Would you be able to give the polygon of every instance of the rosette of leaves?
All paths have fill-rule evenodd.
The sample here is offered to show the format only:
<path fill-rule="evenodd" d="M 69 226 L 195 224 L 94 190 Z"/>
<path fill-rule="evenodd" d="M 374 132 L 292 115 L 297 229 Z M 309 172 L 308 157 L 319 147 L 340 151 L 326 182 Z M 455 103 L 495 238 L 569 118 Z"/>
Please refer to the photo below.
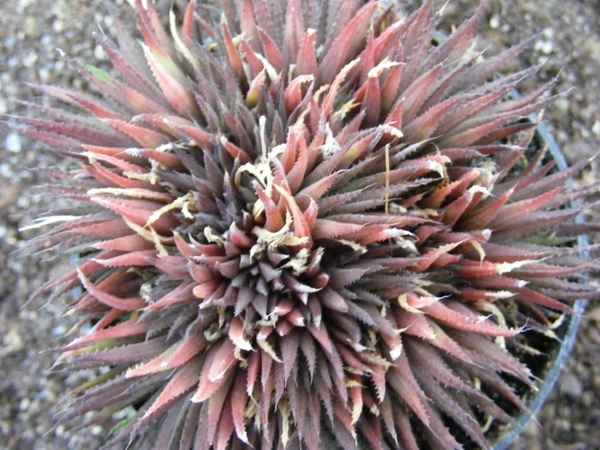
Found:
<path fill-rule="evenodd" d="M 515 389 L 536 389 L 530 371 L 521 360 L 530 334 L 552 336 L 553 321 L 571 311 L 570 300 L 598 297 L 598 290 L 577 280 L 589 268 L 572 242 L 589 228 L 574 221 L 586 206 L 571 206 L 599 188 L 567 189 L 567 181 L 588 163 L 555 174 L 543 151 L 529 148 L 536 124 L 521 120 L 549 105 L 551 82 L 518 99 L 509 96 L 536 68 L 500 75 L 530 40 L 485 60 L 471 50 L 482 9 L 441 42 L 433 38 L 439 20 L 430 1 L 407 18 L 388 2 L 288 0 L 223 1 L 220 10 L 190 2 L 179 25 L 172 13 L 168 33 L 151 2 L 136 1 L 135 13 L 142 38 L 138 43 L 117 20 L 118 44 L 101 35 L 98 39 L 118 75 L 74 63 L 97 96 L 53 86 L 39 86 L 40 91 L 70 106 L 42 109 L 45 119 L 20 119 L 27 133 L 74 162 L 69 171 L 54 174 L 62 182 L 47 191 L 78 203 L 67 211 L 52 211 L 38 224 L 59 223 L 34 243 L 46 248 L 69 249 L 80 257 L 64 274 L 42 287 L 54 298 L 81 289 L 68 307 L 89 330 L 59 351 L 59 362 L 66 371 L 102 368 L 99 375 L 75 390 L 61 422 L 89 412 L 88 423 L 96 423 L 133 404 L 136 412 L 114 429 L 109 444 L 125 440 L 140 448 L 297 448 L 454 449 L 466 444 L 487 448 L 489 423 L 510 423 L 512 412 L 527 409 Z"/>

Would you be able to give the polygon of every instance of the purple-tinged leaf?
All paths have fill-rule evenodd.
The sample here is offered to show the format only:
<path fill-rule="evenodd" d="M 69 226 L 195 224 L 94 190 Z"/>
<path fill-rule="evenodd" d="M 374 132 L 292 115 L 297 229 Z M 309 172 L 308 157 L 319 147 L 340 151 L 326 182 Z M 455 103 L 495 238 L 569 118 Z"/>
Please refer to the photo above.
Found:
<path fill-rule="evenodd" d="M 352 19 L 347 25 L 342 32 L 338 34 L 325 55 L 322 60 L 327 62 L 327 64 L 320 64 L 317 78 L 320 85 L 324 84 L 331 83 L 341 70 L 355 54 L 357 47 L 366 39 L 366 32 L 371 20 L 373 12 L 377 4 L 373 2 L 364 6 Z"/>
<path fill-rule="evenodd" d="M 488 224 L 489 228 L 496 230 L 501 231 L 507 227 L 512 226 L 517 220 L 527 216 L 541 208 L 548 202 L 558 195 L 562 194 L 566 190 L 566 186 L 561 186 L 531 199 L 523 200 L 505 205 L 501 208 L 494 219 Z"/>
<path fill-rule="evenodd" d="M 90 294 L 100 302 L 110 307 L 125 311 L 133 311 L 143 309 L 146 305 L 144 300 L 138 297 L 126 298 L 119 298 L 106 292 L 99 288 L 88 279 L 82 271 L 78 269 L 78 275 L 82 284 Z"/>

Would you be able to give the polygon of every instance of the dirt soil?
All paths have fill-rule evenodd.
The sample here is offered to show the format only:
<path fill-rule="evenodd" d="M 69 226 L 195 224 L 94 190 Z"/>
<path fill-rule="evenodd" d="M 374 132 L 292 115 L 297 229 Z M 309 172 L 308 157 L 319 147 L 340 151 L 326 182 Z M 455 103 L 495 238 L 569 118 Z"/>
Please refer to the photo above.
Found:
<path fill-rule="evenodd" d="M 105 57 L 92 38 L 99 30 L 112 35 L 111 20 L 100 0 L 0 0 L 0 115 L 4 115 L 4 123 L 0 123 L 0 449 L 97 449 L 107 428 L 99 425 L 78 432 L 64 426 L 53 427 L 64 393 L 92 374 L 48 373 L 55 355 L 44 351 L 68 342 L 63 336 L 75 321 L 74 317 L 63 317 L 60 302 L 48 305 L 38 298 L 26 305 L 30 295 L 66 262 L 60 256 L 45 254 L 28 255 L 22 251 L 34 232 L 18 230 L 32 222 L 36 210 L 42 209 L 51 201 L 35 186 L 48 180 L 42 171 L 61 163 L 43 146 L 14 132 L 9 125 L 15 121 L 13 115 L 36 116 L 44 115 L 28 103 L 41 101 L 31 84 L 47 83 L 86 89 L 85 84 L 68 65 L 69 58 L 106 67 Z M 513 64 L 516 68 L 531 64 L 541 64 L 539 72 L 526 89 L 559 77 L 554 92 L 565 94 L 546 112 L 544 119 L 571 163 L 590 157 L 600 150 L 600 12 L 597 0 L 489 0 L 481 29 L 480 47 L 487 48 L 490 55 L 537 32 L 533 48 Z M 574 450 L 600 449 L 600 303 L 589 305 L 575 350 L 549 402 L 514 445 L 513 450 L 569 449 Z M 447 30 L 475 11 L 478 0 L 450 0 L 446 6 L 444 23 Z M 122 0 L 106 0 L 117 4 L 124 20 L 132 24 L 131 7 Z M 588 181 L 598 179 L 598 161 L 581 176 Z M 412 0 L 405 2 L 407 10 L 414 9 L 421 1 Z M 447 1 L 435 0 L 440 8 Z M 166 6 L 170 1 L 160 0 Z"/>

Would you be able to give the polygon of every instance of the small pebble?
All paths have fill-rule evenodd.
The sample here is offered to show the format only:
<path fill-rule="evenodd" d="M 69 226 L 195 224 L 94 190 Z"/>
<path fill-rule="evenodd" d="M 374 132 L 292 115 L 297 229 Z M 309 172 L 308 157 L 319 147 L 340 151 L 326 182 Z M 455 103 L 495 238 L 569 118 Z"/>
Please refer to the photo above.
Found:
<path fill-rule="evenodd" d="M 538 41 L 534 44 L 534 50 L 539 51 L 545 55 L 549 55 L 553 51 L 554 47 L 553 43 L 549 41 L 545 41 L 542 40 Z"/>
<path fill-rule="evenodd" d="M 581 381 L 574 375 L 570 373 L 565 373 L 560 382 L 559 387 L 560 390 L 571 397 L 578 398 L 583 394 L 583 387 Z"/>
<path fill-rule="evenodd" d="M 64 25 L 62 21 L 57 19 L 57 20 L 54 21 L 52 25 L 52 28 L 55 33 L 61 33 L 63 30 L 64 29 Z"/>
<path fill-rule="evenodd" d="M 554 103 L 553 107 L 561 111 L 562 112 L 567 112 L 569 109 L 570 101 L 566 98 L 562 97 L 558 99 Z"/>
<path fill-rule="evenodd" d="M 29 69 L 34 67 L 38 59 L 38 55 L 37 54 L 34 50 L 29 50 L 31 51 L 26 52 L 22 59 L 22 63 L 24 67 L 29 68 Z"/>
<path fill-rule="evenodd" d="M 30 405 L 31 402 L 29 398 L 27 397 L 26 397 L 22 399 L 21 400 L 19 404 L 19 409 L 20 411 L 24 411 L 28 409 Z"/>
<path fill-rule="evenodd" d="M 500 25 L 500 19 L 498 15 L 493 15 L 495 16 L 492 16 L 489 22 L 489 25 L 491 29 L 497 29 Z"/>
<path fill-rule="evenodd" d="M 68 330 L 66 326 L 64 325 L 59 325 L 52 330 L 52 334 L 55 336 L 64 336 L 65 334 Z"/>
<path fill-rule="evenodd" d="M 25 18 L 23 29 L 25 33 L 25 35 L 29 36 L 33 36 L 34 35 L 36 30 L 37 30 L 37 25 L 36 18 L 31 16 L 29 16 Z"/>
<path fill-rule="evenodd" d="M 9 133 L 8 133 L 5 139 L 5 143 L 6 149 L 10 151 L 10 152 L 17 153 L 21 151 L 22 145 L 21 137 L 16 133 L 12 132 L 11 132 Z"/>
<path fill-rule="evenodd" d="M 106 60 L 107 57 L 105 52 L 101 45 L 96 45 L 94 49 L 94 56 L 96 59 L 101 61 Z"/>

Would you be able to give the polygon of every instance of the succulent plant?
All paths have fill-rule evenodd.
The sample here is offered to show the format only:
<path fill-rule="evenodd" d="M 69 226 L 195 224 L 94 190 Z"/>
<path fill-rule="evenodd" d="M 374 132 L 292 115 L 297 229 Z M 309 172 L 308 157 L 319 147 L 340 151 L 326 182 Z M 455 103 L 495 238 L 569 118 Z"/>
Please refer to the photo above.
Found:
<path fill-rule="evenodd" d="M 445 39 L 434 35 L 439 19 L 430 0 L 406 19 L 390 2 L 291 0 L 222 1 L 221 10 L 190 1 L 180 27 L 172 14 L 169 35 L 151 2 L 136 1 L 135 13 L 143 41 L 137 42 L 117 20 L 118 45 L 102 35 L 97 38 L 119 76 L 73 62 L 98 96 L 52 86 L 39 86 L 40 91 L 71 106 L 45 109 L 46 119 L 21 119 L 27 133 L 73 161 L 69 171 L 54 174 L 62 183 L 46 188 L 51 194 L 78 202 L 70 210 L 49 212 L 37 225 L 59 224 L 33 242 L 44 248 L 68 249 L 79 257 L 66 272 L 43 287 L 53 299 L 80 289 L 68 306 L 86 332 L 61 349 L 58 361 L 65 370 L 102 369 L 96 377 L 74 390 L 61 422 L 88 413 L 88 424 L 102 421 L 132 405 L 135 412 L 114 428 L 109 444 L 127 441 L 140 448 L 216 449 L 237 448 L 460 448 L 464 444 L 487 448 L 489 423 L 510 423 L 513 410 L 527 410 L 516 389 L 536 389 L 530 371 L 523 362 L 529 334 L 552 336 L 552 322 L 571 311 L 570 300 L 599 297 L 597 289 L 578 281 L 588 268 L 574 240 L 590 228 L 574 221 L 587 206 L 571 203 L 588 197 L 598 186 L 571 189 L 567 182 L 588 162 L 554 173 L 542 150 L 530 145 L 536 123 L 523 119 L 549 105 L 552 81 L 518 99 L 510 94 L 538 68 L 501 74 L 531 40 L 486 59 L 471 49 L 483 7 Z"/>

